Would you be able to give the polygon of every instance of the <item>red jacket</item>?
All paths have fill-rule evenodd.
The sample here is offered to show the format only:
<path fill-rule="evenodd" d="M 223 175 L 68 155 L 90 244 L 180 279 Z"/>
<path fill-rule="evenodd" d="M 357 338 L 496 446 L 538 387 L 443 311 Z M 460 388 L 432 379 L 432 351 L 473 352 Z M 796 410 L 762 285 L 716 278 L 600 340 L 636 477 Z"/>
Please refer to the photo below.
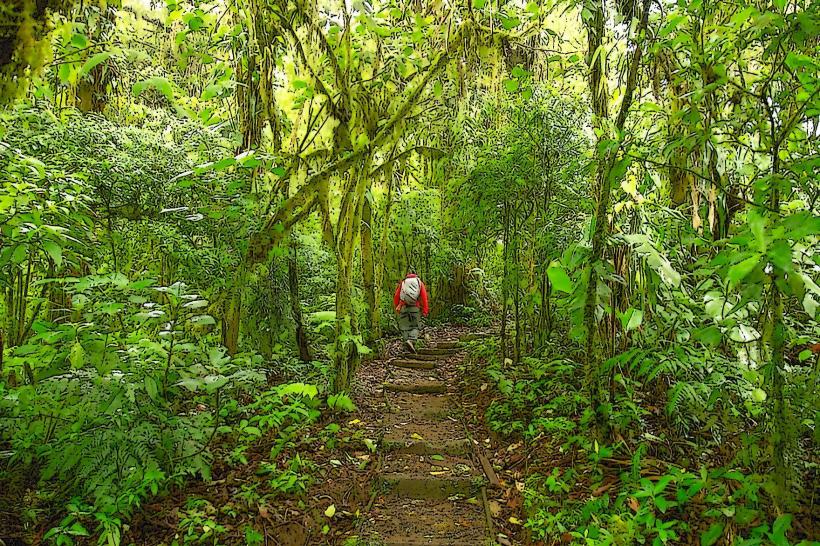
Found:
<path fill-rule="evenodd" d="M 423 315 L 427 316 L 429 312 L 428 295 L 424 283 L 420 280 L 420 291 L 419 302 Z M 404 281 L 400 281 L 396 289 L 394 296 L 394 307 L 398 308 L 407 304 L 401 300 L 400 295 L 402 283 Z M 417 278 L 417 274 L 409 273 L 405 278 Z"/>

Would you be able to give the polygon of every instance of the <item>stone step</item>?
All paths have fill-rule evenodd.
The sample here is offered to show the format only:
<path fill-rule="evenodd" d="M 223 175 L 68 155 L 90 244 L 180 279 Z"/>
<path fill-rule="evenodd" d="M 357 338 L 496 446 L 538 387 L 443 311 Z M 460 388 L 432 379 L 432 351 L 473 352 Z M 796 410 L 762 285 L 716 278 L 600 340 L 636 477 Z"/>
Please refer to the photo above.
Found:
<path fill-rule="evenodd" d="M 458 402 L 455 397 L 447 394 L 437 394 L 421 395 L 409 393 L 393 393 L 390 398 L 389 413 L 393 414 L 394 419 L 389 419 L 390 423 L 394 424 L 405 416 L 411 413 L 415 415 L 417 419 L 443 420 L 458 410 Z"/>
<path fill-rule="evenodd" d="M 450 476 L 446 477 L 424 476 L 413 473 L 383 473 L 378 478 L 379 485 L 395 494 L 405 497 L 423 499 L 445 499 L 457 495 L 468 497 L 478 494 L 482 483 L 479 478 L 461 477 Z"/>
<path fill-rule="evenodd" d="M 382 441 L 382 448 L 389 451 L 395 451 L 401 453 L 420 455 L 436 455 L 434 454 L 468 456 L 472 449 L 468 439 L 455 439 L 432 442 L 424 440 L 420 440 L 410 439 L 410 440 L 390 438 L 385 437 Z"/>
<path fill-rule="evenodd" d="M 418 382 L 406 384 L 389 382 L 384 382 L 384 388 L 389 391 L 396 392 L 403 392 L 417 394 L 439 394 L 447 392 L 447 385 L 438 381 L 418 381 Z"/>
<path fill-rule="evenodd" d="M 462 342 L 473 341 L 495 337 L 498 337 L 499 334 L 491 332 L 479 332 L 473 333 L 463 335 L 458 339 Z"/>
<path fill-rule="evenodd" d="M 433 362 L 443 360 L 449 357 L 449 355 L 435 355 L 412 353 L 404 353 L 399 356 L 403 359 L 411 360 L 426 361 L 431 361 Z"/>
<path fill-rule="evenodd" d="M 420 355 L 450 356 L 455 354 L 460 351 L 457 349 L 441 348 L 429 347 L 424 347 L 417 349 L 417 354 Z"/>
<path fill-rule="evenodd" d="M 390 365 L 403 368 L 416 369 L 421 369 L 428 370 L 432 369 L 436 367 L 435 363 L 431 361 L 418 360 L 397 359 L 389 362 Z"/>
<path fill-rule="evenodd" d="M 433 345 L 434 348 L 449 349 L 460 349 L 462 344 L 458 341 L 441 341 L 437 342 Z"/>
<path fill-rule="evenodd" d="M 379 498 L 371 511 L 365 518 L 362 525 L 361 544 L 375 544 L 395 546 L 483 546 L 488 543 L 488 535 L 484 510 L 480 503 L 468 502 L 464 500 L 450 501 L 451 500 L 413 499 L 391 494 Z"/>
<path fill-rule="evenodd" d="M 486 542 L 474 542 L 473 540 L 455 541 L 448 537 L 440 539 L 424 536 L 413 537 L 403 536 L 390 536 L 392 537 L 379 538 L 378 544 L 385 546 L 481 546 Z"/>

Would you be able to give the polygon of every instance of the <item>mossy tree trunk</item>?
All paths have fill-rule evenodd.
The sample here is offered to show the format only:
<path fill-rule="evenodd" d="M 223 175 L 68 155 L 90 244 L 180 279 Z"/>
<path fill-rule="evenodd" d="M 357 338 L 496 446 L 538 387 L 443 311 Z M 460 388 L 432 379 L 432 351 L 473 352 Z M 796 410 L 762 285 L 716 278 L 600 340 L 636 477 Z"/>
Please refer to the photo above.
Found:
<path fill-rule="evenodd" d="M 353 304 L 353 283 L 354 253 L 361 223 L 362 211 L 370 164 L 369 153 L 357 169 L 350 173 L 340 206 L 337 228 L 335 255 L 337 260 L 336 303 L 336 323 L 334 351 L 334 367 L 335 371 L 334 392 L 347 391 L 361 361 L 361 349 L 364 343 L 361 337 L 358 321 Z"/>
<path fill-rule="evenodd" d="M 619 183 L 628 165 L 628 158 L 619 157 L 621 145 L 620 138 L 632 102 L 642 55 L 642 40 L 648 24 L 649 0 L 644 0 L 639 22 L 632 40 L 635 46 L 629 60 L 629 67 L 620 109 L 615 120 L 610 120 L 609 107 L 607 48 L 605 44 L 605 5 L 603 0 L 589 0 L 585 2 L 584 21 L 587 31 L 587 47 L 586 58 L 589 69 L 588 81 L 593 115 L 593 125 L 598 136 L 596 146 L 597 153 L 594 192 L 595 207 L 592 220 L 591 247 L 587 270 L 587 282 L 583 310 L 583 325 L 586 333 L 584 374 L 590 406 L 595 413 L 594 432 L 600 436 L 606 425 L 606 419 L 602 413 L 603 401 L 600 382 L 601 366 L 601 355 L 596 342 L 597 333 L 597 287 L 606 266 L 603 259 L 607 241 L 611 190 L 612 185 Z"/>
<path fill-rule="evenodd" d="M 389 240 L 390 224 L 392 207 L 393 169 L 392 164 L 387 165 L 384 171 L 384 181 L 387 186 L 386 199 L 380 234 L 378 258 L 375 264 L 374 281 L 374 300 L 376 304 L 372 310 L 370 321 L 375 331 L 374 337 L 381 337 L 381 309 L 379 304 L 384 286 L 385 266 L 385 262 Z"/>
<path fill-rule="evenodd" d="M 291 316 L 295 325 L 295 335 L 300 361 L 307 362 L 311 361 L 311 356 L 307 334 L 303 319 L 299 287 L 298 270 L 297 249 L 295 240 L 291 236 L 290 246 L 287 263 L 287 270 Z"/>
<path fill-rule="evenodd" d="M 240 264 L 234 274 L 223 309 L 222 326 L 222 343 L 226 348 L 229 355 L 233 355 L 238 352 L 241 326 L 242 312 L 242 302 L 245 286 L 247 279 L 247 271 L 244 264 Z"/>
<path fill-rule="evenodd" d="M 366 342 L 370 344 L 380 337 L 377 294 L 376 290 L 372 227 L 373 217 L 371 199 L 364 197 L 362 207 L 361 234 L 361 256 L 364 296 L 367 309 Z"/>

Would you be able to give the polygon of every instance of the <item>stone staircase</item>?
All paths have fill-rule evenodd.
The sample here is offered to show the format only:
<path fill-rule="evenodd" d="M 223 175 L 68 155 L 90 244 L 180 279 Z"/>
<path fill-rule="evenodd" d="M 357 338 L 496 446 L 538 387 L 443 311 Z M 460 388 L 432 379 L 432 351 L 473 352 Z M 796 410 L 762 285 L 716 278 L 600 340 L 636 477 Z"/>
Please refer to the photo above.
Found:
<path fill-rule="evenodd" d="M 389 370 L 383 387 L 388 409 L 381 419 L 382 451 L 380 472 L 374 484 L 374 502 L 361 527 L 359 544 L 401 546 L 434 545 L 479 546 L 489 543 L 488 515 L 483 488 L 486 483 L 481 465 L 477 461 L 460 416 L 457 365 L 464 356 L 457 340 L 447 340 L 419 348 L 417 354 L 406 353 L 388 362 Z"/>

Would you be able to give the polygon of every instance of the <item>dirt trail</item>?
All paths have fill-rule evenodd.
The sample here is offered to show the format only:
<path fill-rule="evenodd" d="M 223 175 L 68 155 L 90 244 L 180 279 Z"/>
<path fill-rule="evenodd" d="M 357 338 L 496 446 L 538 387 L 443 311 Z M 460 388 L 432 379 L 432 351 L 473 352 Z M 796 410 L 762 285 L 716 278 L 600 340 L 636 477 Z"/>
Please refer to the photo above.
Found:
<path fill-rule="evenodd" d="M 381 439 L 379 468 L 373 483 L 373 497 L 357 532 L 361 543 L 403 546 L 430 545 L 478 546 L 488 543 L 490 533 L 485 490 L 486 480 L 463 422 L 458 389 L 462 364 L 465 354 L 455 334 L 438 332 L 415 354 L 404 352 L 387 359 L 373 361 L 366 367 L 383 366 L 385 380 L 380 386 L 383 409 L 375 424 Z"/>

